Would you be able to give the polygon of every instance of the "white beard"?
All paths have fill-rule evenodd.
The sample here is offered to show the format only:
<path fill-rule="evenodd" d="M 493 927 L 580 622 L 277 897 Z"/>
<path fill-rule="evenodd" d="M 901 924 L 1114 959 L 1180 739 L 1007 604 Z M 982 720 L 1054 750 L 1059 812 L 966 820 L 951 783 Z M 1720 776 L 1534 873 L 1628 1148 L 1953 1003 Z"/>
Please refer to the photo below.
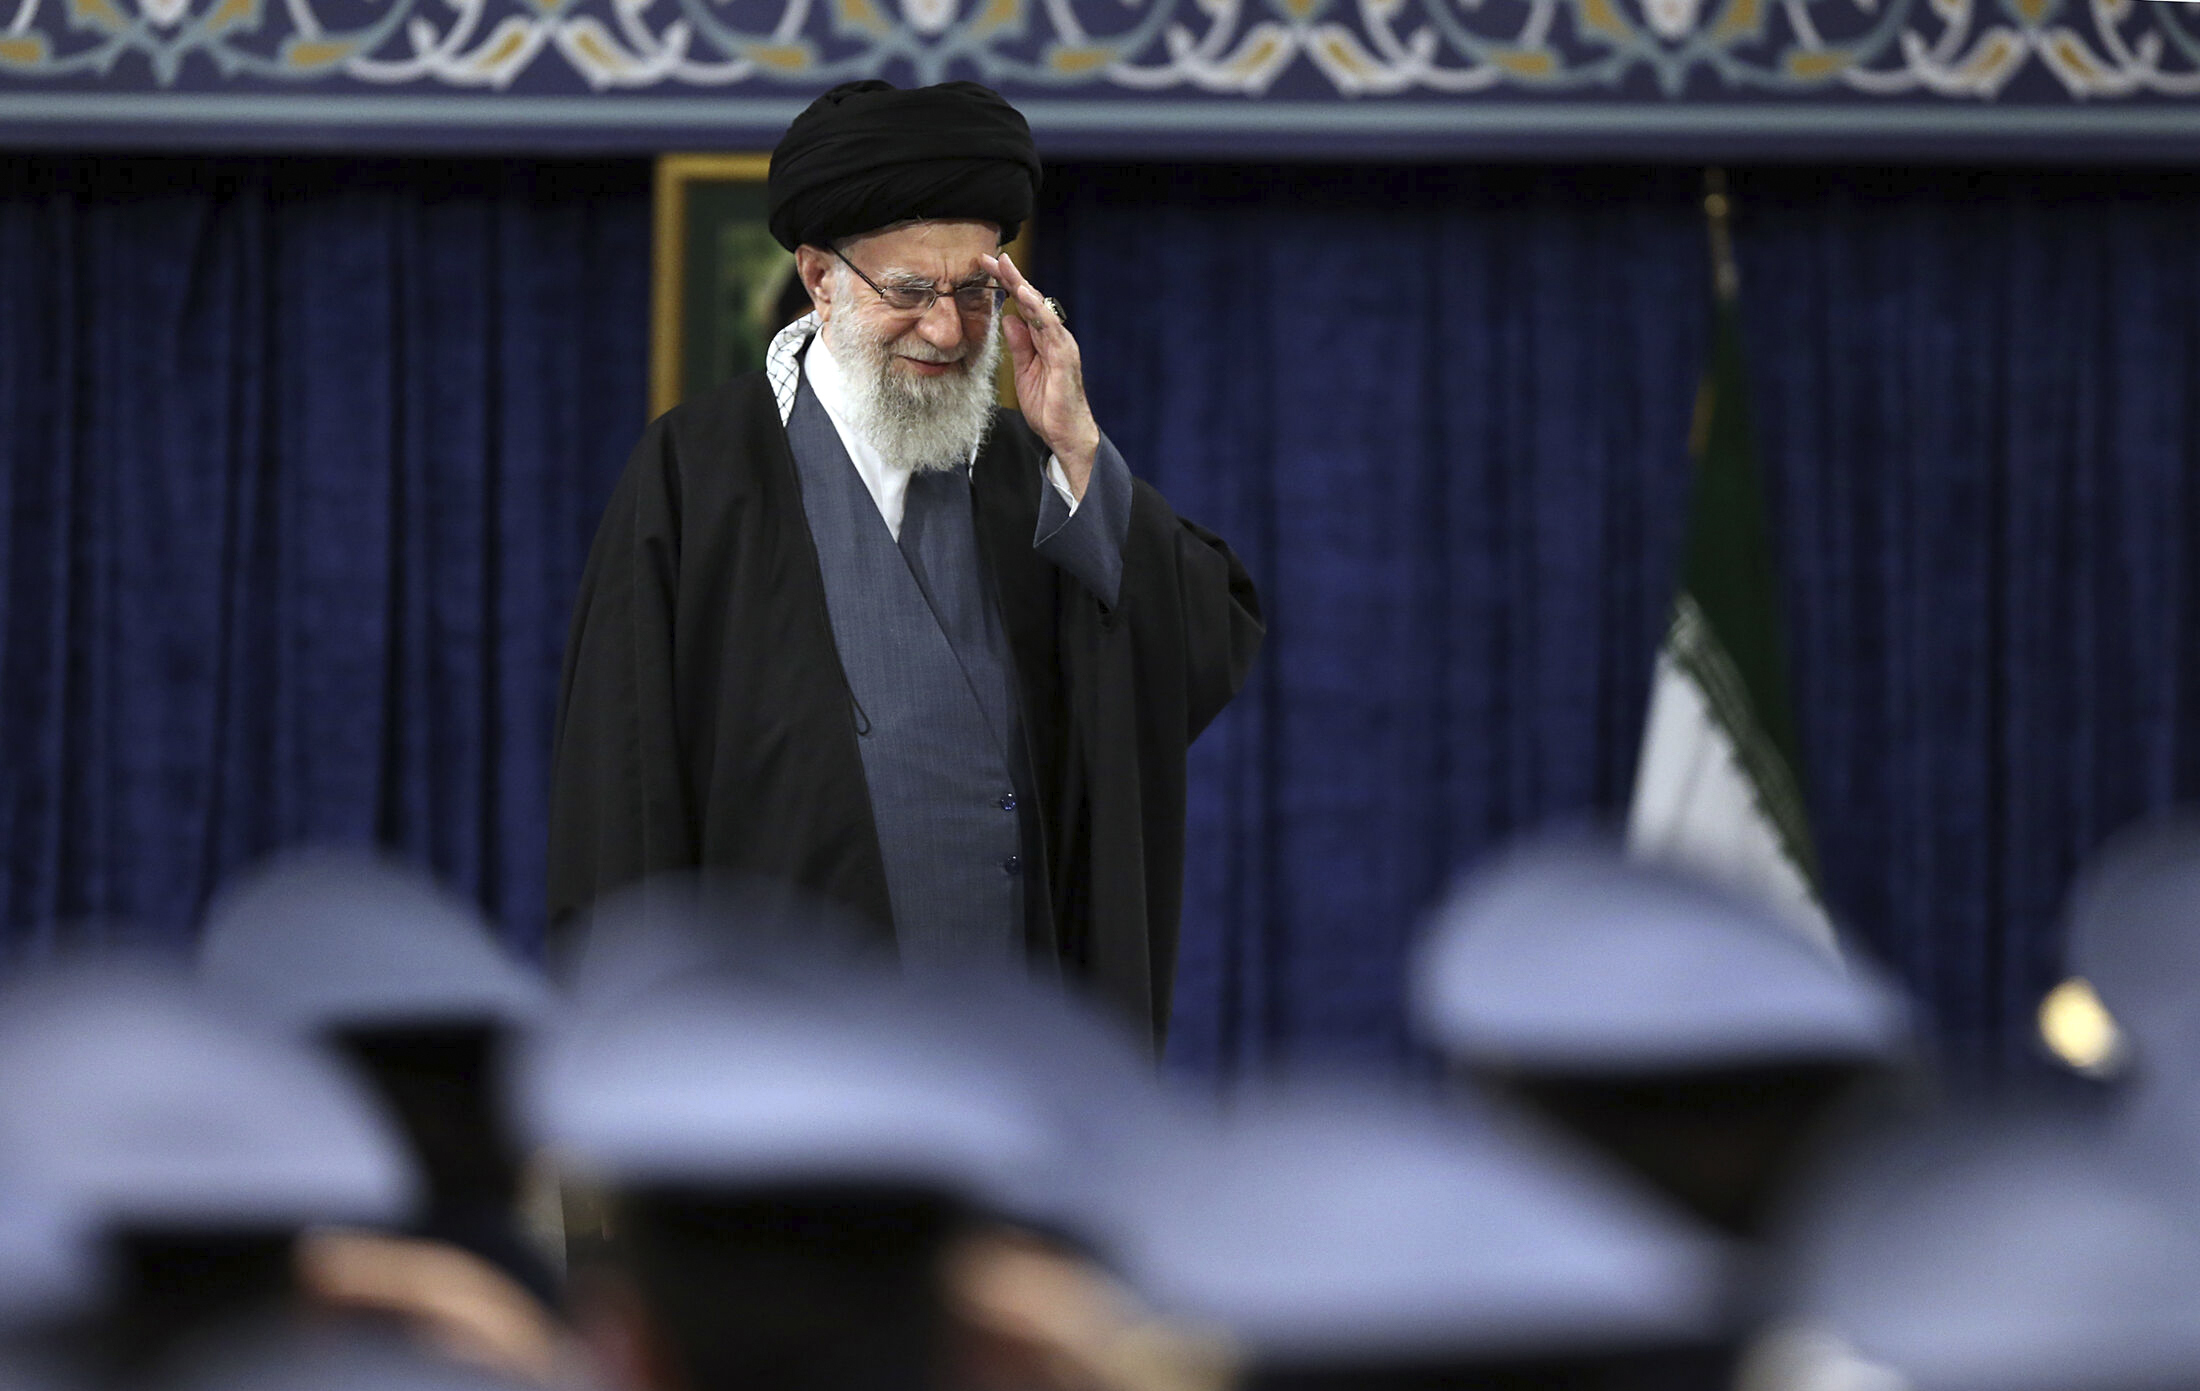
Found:
<path fill-rule="evenodd" d="M 942 353 L 910 334 L 893 340 L 874 336 L 847 314 L 830 321 L 823 330 L 847 385 L 851 423 L 876 447 L 889 466 L 912 473 L 955 470 L 967 464 L 991 428 L 996 400 L 995 375 L 1001 351 L 998 314 L 989 323 L 982 344 L 966 343 L 959 357 Z M 919 377 L 895 365 L 896 352 L 929 360 L 963 362 L 962 369 L 936 377 Z"/>

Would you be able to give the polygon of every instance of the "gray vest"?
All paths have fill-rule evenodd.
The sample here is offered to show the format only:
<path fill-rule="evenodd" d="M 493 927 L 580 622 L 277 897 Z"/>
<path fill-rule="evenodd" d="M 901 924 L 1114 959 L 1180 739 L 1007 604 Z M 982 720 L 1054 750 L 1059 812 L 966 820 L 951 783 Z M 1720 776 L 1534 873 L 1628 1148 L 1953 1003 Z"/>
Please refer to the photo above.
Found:
<path fill-rule="evenodd" d="M 1013 661 L 978 546 L 966 471 L 914 476 L 898 545 L 805 377 L 788 422 L 789 443 L 800 477 L 804 513 L 819 556 L 833 637 L 857 708 L 858 741 L 883 860 L 900 956 L 909 970 L 1021 963 L 1025 937 L 1022 825 L 1029 798 L 1015 772 L 1023 763 Z"/>

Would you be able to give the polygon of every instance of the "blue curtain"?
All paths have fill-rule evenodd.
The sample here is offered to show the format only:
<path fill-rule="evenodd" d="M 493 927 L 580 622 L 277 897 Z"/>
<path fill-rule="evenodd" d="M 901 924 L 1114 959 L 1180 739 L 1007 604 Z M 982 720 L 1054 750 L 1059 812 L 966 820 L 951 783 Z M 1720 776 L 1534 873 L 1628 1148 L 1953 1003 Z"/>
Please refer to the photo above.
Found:
<path fill-rule="evenodd" d="M 41 160 L 0 172 L 0 890 L 15 957 L 83 936 L 177 945 L 218 877 L 268 847 L 305 840 L 386 841 L 480 896 L 523 944 L 538 932 L 548 724 L 568 602 L 599 510 L 642 418 L 647 296 L 647 169 L 641 165 Z M 1273 628 L 1251 688 L 1195 748 L 1188 909 L 1171 1065 L 1213 1076 L 1284 1060 L 1411 1058 L 1400 1011 L 1403 965 L 1422 913 L 1452 877 L 1514 832 L 1623 807 L 1688 499 L 1684 437 L 1705 345 L 1708 282 L 1696 172 L 1152 167 L 1055 170 L 1039 232 L 1041 284 L 1070 305 L 1101 420 L 1142 473 L 1236 544 L 1261 579 Z M 1753 399 L 1777 536 L 1809 795 L 1836 911 L 1920 991 L 1957 1066 L 2003 1074 L 2023 1064 L 2031 1005 L 2056 972 L 2056 905 L 2079 858 L 2121 821 L 2200 791 L 2200 181 L 2172 174 L 1756 171 L 1734 175 Z"/>
<path fill-rule="evenodd" d="M 541 917 L 546 753 L 565 614 L 601 504 L 643 418 L 648 255 L 646 166 L 48 159 L 16 162 L 0 178 L 0 576 L 0 896 L 18 958 L 79 939 L 176 948 L 220 875 L 274 846 L 304 841 L 388 843 L 483 899 L 525 942 Z"/>
<path fill-rule="evenodd" d="M 1813 810 L 1834 902 L 1929 1003 L 1940 1036 L 1960 1072 L 2008 1076 L 2034 1056 L 2030 1028 L 2039 995 L 2060 976 L 2059 904 L 2082 857 L 2119 826 L 2153 809 L 2200 798 L 2200 182 L 2190 175 L 2131 172 L 1759 176 L 1741 183 L 1743 281 L 1760 437 L 1784 550 L 1795 698 L 1807 742 Z"/>
<path fill-rule="evenodd" d="M 1625 804 L 1687 501 L 1687 422 L 1707 339 L 1708 268 L 1696 170 L 1582 172 L 1091 168 L 1057 176 L 1041 268 L 1075 317 L 1098 414 L 1136 468 L 1237 545 L 1261 581 L 1273 627 L 1254 685 L 1195 749 L 1188 910 L 1171 1062 L 1215 1075 L 1282 1061 L 1411 1057 L 1401 1021 L 1402 967 L 1424 911 L 1453 876 L 1509 835 L 1555 821 L 1616 820 Z M 1835 912 L 1918 989 L 1957 1072 L 2005 1076 L 2026 1066 L 2033 1003 L 2057 974 L 2056 906 L 2079 857 L 2122 821 L 2200 789 L 2200 341 L 2200 188 L 2161 174 L 1756 172 L 1735 177 L 1745 330 L 1783 583 L 1808 788 Z"/>

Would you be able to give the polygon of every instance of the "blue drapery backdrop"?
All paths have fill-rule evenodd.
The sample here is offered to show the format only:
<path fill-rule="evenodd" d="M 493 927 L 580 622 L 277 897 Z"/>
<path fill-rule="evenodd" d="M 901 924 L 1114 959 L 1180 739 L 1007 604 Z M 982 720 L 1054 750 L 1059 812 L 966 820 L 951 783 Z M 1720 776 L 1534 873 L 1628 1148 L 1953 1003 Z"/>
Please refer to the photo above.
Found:
<path fill-rule="evenodd" d="M 1117 170 L 1064 179 L 1048 283 L 1074 315 L 1099 419 L 1179 508 L 1230 537 L 1259 580 L 1271 626 L 1261 665 L 1234 708 L 1196 747 L 1185 935 L 1172 1053 L 1181 1067 L 1225 1072 L 1285 1059 L 1400 1056 L 1402 959 L 1422 910 L 1453 870 L 1510 832 L 1624 801 L 1685 507 L 1687 437 L 1709 288 L 1691 173 L 1536 176 L 1353 169 L 1281 181 L 1267 171 Z"/>
<path fill-rule="evenodd" d="M 589 535 L 644 401 L 648 256 L 647 170 L 636 166 L 59 160 L 22 162 L 0 177 L 0 724 L 0 830 L 10 951 L 19 957 L 74 938 L 176 945 L 219 876 L 277 844 L 380 840 L 425 863 L 499 912 L 523 941 L 539 934 L 549 718 L 568 604 Z"/>
<path fill-rule="evenodd" d="M 1180 1067 L 1223 1074 L 1280 1060 L 1401 1054 L 1400 974 L 1422 911 L 1458 870 L 1519 829 L 1623 809 L 1686 510 L 1688 417 L 1706 341 L 1709 278 L 1697 172 L 1339 171 L 1316 175 L 1117 168 L 1060 180 L 1049 285 L 1073 307 L 1102 421 L 1180 507 L 1231 536 L 1262 583 L 1273 627 L 1255 684 L 1196 749 L 1188 925 L 1172 1050 Z M 1964 1076 L 2006 1076 L 2027 1066 L 2033 1005 L 2058 974 L 2058 902 L 2080 857 L 2119 824 L 2200 788 L 2200 259 L 2200 183 L 2164 174 L 1812 171 L 1736 174 L 1745 343 L 1776 534 L 1810 801 L 1834 912 L 1921 993 L 1950 1063 Z"/>
<path fill-rule="evenodd" d="M 568 599 L 597 513 L 642 417 L 647 261 L 646 169 L 631 165 L 45 161 L 0 177 L 0 820 L 11 955 L 97 935 L 177 945 L 218 877 L 265 848 L 303 840 L 386 840 L 481 897 L 524 945 L 538 936 L 548 724 Z M 1058 169 L 1039 228 L 1042 283 L 1070 304 L 1103 425 L 1184 511 L 1228 535 L 1261 579 L 1273 628 L 1264 661 L 1238 705 L 1195 747 L 1187 917 L 1171 1065 L 1221 1076 L 1280 1060 L 1404 1057 L 1399 976 L 1420 914 L 1453 875 L 1513 832 L 1622 807 L 1687 503 L 1686 431 L 1705 339 L 1708 287 L 1696 172 L 1177 167 Z M 2055 974 L 2055 904 L 2082 853 L 2143 809 L 2200 793 L 2200 331 L 2200 184 L 2176 174 L 1737 172 L 1743 303 L 1760 444 L 1772 497 L 1809 794 L 1836 912 L 1919 989 L 1955 1062 L 1993 1072 L 2023 1060 L 2031 1002 Z"/>

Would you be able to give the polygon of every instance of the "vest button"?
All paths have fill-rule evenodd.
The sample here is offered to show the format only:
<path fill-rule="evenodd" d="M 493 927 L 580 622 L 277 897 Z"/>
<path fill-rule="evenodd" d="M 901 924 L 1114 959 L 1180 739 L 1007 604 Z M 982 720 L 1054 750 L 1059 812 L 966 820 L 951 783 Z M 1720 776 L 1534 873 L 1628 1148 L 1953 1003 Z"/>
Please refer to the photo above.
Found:
<path fill-rule="evenodd" d="M 1005 874 L 1012 876 L 1019 875 L 1021 866 L 1020 857 L 1012 854 L 1003 863 L 1002 867 Z"/>
<path fill-rule="evenodd" d="M 1017 807 L 1017 799 L 1012 793 L 999 798 L 998 807 L 1005 812 L 1014 812 Z"/>

